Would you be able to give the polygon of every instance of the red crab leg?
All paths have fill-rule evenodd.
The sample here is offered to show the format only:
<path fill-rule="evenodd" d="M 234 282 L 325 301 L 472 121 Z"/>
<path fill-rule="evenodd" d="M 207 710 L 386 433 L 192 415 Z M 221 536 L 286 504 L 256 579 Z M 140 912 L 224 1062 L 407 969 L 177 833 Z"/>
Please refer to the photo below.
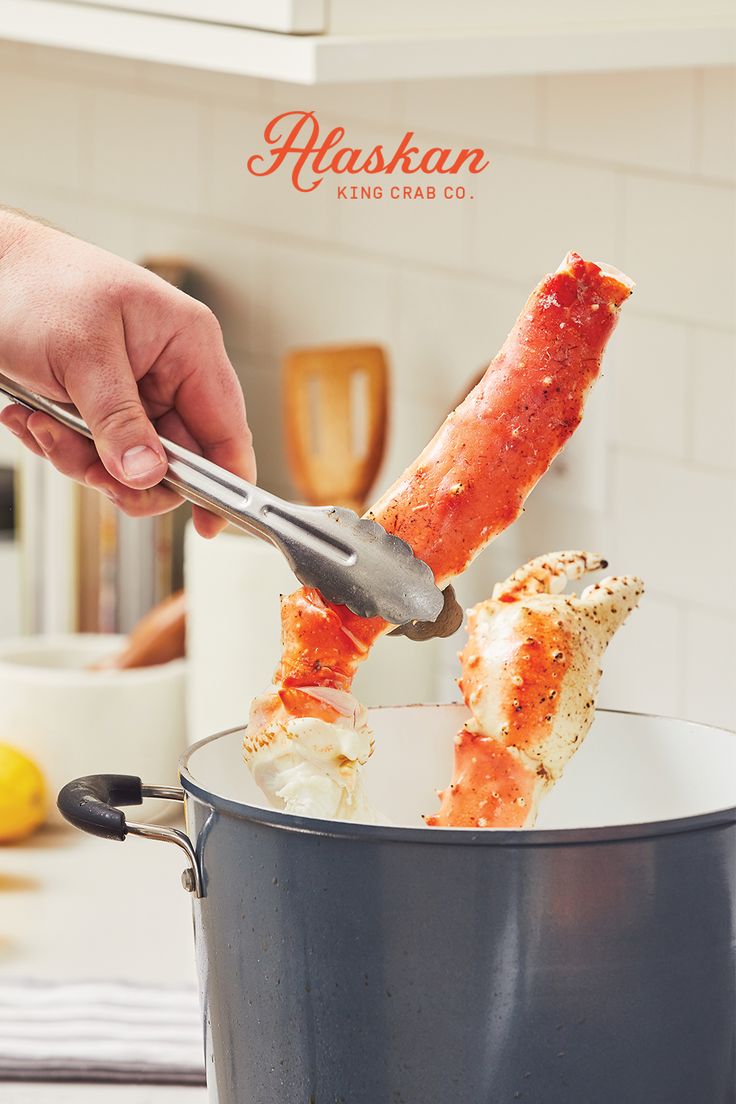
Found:
<path fill-rule="evenodd" d="M 587 393 L 597 377 L 604 348 L 617 321 L 620 305 L 631 294 L 632 281 L 618 272 L 570 253 L 558 271 L 546 277 L 532 293 L 515 325 L 479 384 L 450 416 L 417 460 L 377 502 L 368 514 L 410 544 L 416 555 L 430 563 L 439 584 L 462 572 L 482 547 L 517 519 L 525 499 L 580 422 Z M 379 619 L 362 619 L 345 608 L 327 603 L 315 589 L 302 587 L 282 602 L 283 656 L 277 675 L 281 700 L 290 711 L 312 715 L 330 714 L 297 690 L 300 685 L 319 685 L 348 689 L 358 664 L 364 659 L 373 641 L 391 626 Z"/>
<path fill-rule="evenodd" d="M 524 501 L 581 420 L 585 397 L 599 372 L 602 353 L 632 284 L 624 275 L 570 253 L 557 272 L 545 278 L 530 297 L 517 322 L 479 384 L 447 420 L 419 458 L 379 500 L 370 513 L 389 532 L 399 535 L 432 567 L 439 585 L 463 571 L 482 547 L 516 519 Z M 360 785 L 359 768 L 371 754 L 372 742 L 364 711 L 349 692 L 354 673 L 377 637 L 391 627 L 381 619 L 363 619 L 324 600 L 317 590 L 304 587 L 282 600 L 283 654 L 271 688 L 253 702 L 244 743 L 245 756 L 259 785 L 274 803 L 290 811 L 312 815 L 366 819 L 373 815 Z"/>
<path fill-rule="evenodd" d="M 462 675 L 459 685 L 471 715 L 456 739 L 452 782 L 442 793 L 439 813 L 424 818 L 429 826 L 519 828 L 533 825 L 541 797 L 560 777 L 568 761 L 583 742 L 593 720 L 602 657 L 610 640 L 638 603 L 644 589 L 641 580 L 633 576 L 609 577 L 591 586 L 580 595 L 560 593 L 567 582 L 608 565 L 596 555 L 581 551 L 552 552 L 528 563 L 494 589 L 493 597 L 479 604 L 468 613 L 468 643 L 461 653 Z"/>

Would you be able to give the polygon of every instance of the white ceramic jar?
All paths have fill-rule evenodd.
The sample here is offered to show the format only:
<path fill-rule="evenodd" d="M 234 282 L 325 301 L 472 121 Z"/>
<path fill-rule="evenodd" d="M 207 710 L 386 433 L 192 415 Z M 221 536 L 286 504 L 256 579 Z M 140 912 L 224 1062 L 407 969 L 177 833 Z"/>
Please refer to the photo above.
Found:
<path fill-rule="evenodd" d="M 177 785 L 177 760 L 186 746 L 185 686 L 186 662 L 182 659 L 158 666 L 122 671 L 94 671 L 89 666 L 122 646 L 123 638 L 112 635 L 73 634 L 58 636 L 32 636 L 0 641 L 0 742 L 11 744 L 31 756 L 42 769 L 49 791 L 49 823 L 65 824 L 56 809 L 56 794 L 65 783 L 82 775 L 117 772 L 140 775 L 146 784 Z M 171 815 L 171 803 L 147 800 L 131 819 L 150 820 Z"/>

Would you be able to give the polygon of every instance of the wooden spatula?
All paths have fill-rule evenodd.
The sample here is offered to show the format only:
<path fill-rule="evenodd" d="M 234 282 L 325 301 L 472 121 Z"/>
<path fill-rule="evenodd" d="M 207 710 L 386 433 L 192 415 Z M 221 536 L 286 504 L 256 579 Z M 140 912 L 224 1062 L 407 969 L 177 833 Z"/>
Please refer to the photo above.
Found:
<path fill-rule="evenodd" d="M 284 410 L 287 453 L 293 480 L 301 493 L 311 505 L 342 505 L 361 513 L 383 458 L 386 438 L 388 395 L 388 368 L 385 353 L 378 345 L 355 345 L 294 350 L 287 355 L 284 368 Z"/>
<path fill-rule="evenodd" d="M 152 666 L 169 662 L 185 655 L 186 647 L 186 605 L 184 592 L 180 591 L 163 600 L 143 617 L 130 634 L 122 650 L 116 654 L 94 664 L 91 669 L 98 670 L 128 669 Z"/>

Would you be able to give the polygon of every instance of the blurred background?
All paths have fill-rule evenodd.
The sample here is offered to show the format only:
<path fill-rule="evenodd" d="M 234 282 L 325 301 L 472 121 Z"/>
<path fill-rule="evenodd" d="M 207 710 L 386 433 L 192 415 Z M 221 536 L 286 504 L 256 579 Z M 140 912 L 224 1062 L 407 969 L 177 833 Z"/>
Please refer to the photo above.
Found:
<path fill-rule="evenodd" d="M 387 444 L 374 485 L 377 494 L 412 460 L 502 341 L 533 285 L 571 249 L 620 267 L 636 281 L 636 292 L 624 310 L 582 429 L 529 501 L 522 520 L 485 552 L 458 590 L 466 605 L 488 595 L 494 582 L 530 556 L 563 546 L 600 549 L 616 572 L 636 572 L 647 580 L 646 600 L 609 651 L 602 703 L 736 726 L 734 697 L 736 432 L 734 314 L 736 74 L 720 65 L 587 73 L 584 54 L 570 59 L 569 72 L 439 79 L 388 79 L 312 86 L 9 41 L 0 42 L 0 198 L 134 261 L 177 258 L 191 290 L 215 309 L 246 396 L 264 486 L 286 496 L 296 496 L 284 438 L 284 360 L 291 349 L 368 343 L 383 348 L 390 372 Z M 183 520 L 128 522 L 17 451 L 6 433 L 0 439 L 0 634 L 86 630 L 127 631 L 147 608 L 183 581 Z M 285 173 L 257 180 L 244 169 L 247 157 L 263 148 L 263 127 L 278 111 L 315 108 L 323 130 L 342 124 L 351 145 L 392 147 L 410 128 L 422 145 L 483 146 L 492 166 L 473 180 L 473 201 L 339 201 L 332 177 L 310 195 L 295 193 Z M 414 647 L 385 641 L 379 676 L 364 689 L 369 701 L 453 697 L 457 640 Z M 242 633 L 263 641 L 263 626 L 249 621 L 247 584 L 225 574 L 220 601 Z M 266 614 L 269 648 L 241 660 L 270 670 L 277 648 L 277 587 Z M 207 548 L 198 572 L 213 579 L 228 553 Z M 199 719 L 193 735 L 231 718 L 215 712 Z M 243 715 L 250 683 L 243 672 Z"/>

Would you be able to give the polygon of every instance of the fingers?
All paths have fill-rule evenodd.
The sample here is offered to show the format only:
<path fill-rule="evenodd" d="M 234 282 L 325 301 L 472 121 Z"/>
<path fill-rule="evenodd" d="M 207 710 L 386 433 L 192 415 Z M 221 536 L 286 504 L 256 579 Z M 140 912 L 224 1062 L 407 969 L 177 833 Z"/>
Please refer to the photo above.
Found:
<path fill-rule="evenodd" d="M 181 386 L 177 398 L 177 411 L 187 429 L 200 444 L 202 453 L 211 461 L 251 482 L 257 479 L 256 460 L 242 392 L 239 382 L 225 351 L 220 331 L 217 325 L 217 340 L 201 345 L 201 357 L 192 373 Z M 210 539 L 223 530 L 226 522 L 196 506 L 192 513 L 195 528 L 201 536 Z"/>
<path fill-rule="evenodd" d="M 203 450 L 183 423 L 178 412 L 174 410 L 161 417 L 157 422 L 157 429 L 161 436 L 178 444 L 201 456 Z M 192 515 L 195 528 L 199 535 L 209 539 L 219 534 L 227 525 L 226 521 L 200 507 L 192 507 Z"/>
<path fill-rule="evenodd" d="M 192 506 L 192 517 L 195 529 L 199 535 L 207 539 L 212 539 L 226 528 L 227 522 L 202 508 Z"/>
<path fill-rule="evenodd" d="M 257 476 L 255 456 L 241 387 L 225 350 L 220 327 L 211 312 L 198 306 L 196 318 L 170 341 L 157 361 L 153 376 L 177 380 L 175 409 L 162 416 L 157 424 L 161 434 L 203 455 L 214 463 L 254 483 Z M 215 537 L 225 526 L 226 522 L 196 506 L 193 510 L 193 522 L 198 533 L 205 538 Z M 152 407 L 157 407 L 153 396 Z"/>
<path fill-rule="evenodd" d="M 167 512 L 181 503 L 181 498 L 174 492 L 160 485 L 150 489 L 136 491 L 115 481 L 98 458 L 87 471 L 84 482 L 90 487 L 103 493 L 115 503 L 123 512 L 132 517 L 142 517 L 159 515 Z"/>
<path fill-rule="evenodd" d="M 30 413 L 16 404 L 11 404 L 0 411 L 0 425 L 2 425 L 21 441 L 24 446 L 37 456 L 43 456 L 42 451 L 27 428 L 27 423 Z"/>
<path fill-rule="evenodd" d="M 61 425 L 48 415 L 39 412 L 28 415 L 27 427 L 42 455 L 46 457 L 60 473 L 82 483 L 85 481 L 85 474 L 89 467 L 100 460 L 93 443 L 70 429 Z"/>
<path fill-rule="evenodd" d="M 136 491 L 114 480 L 102 463 L 92 442 L 60 424 L 49 416 L 39 412 L 32 413 L 16 405 L 12 405 L 0 411 L 0 423 L 12 432 L 33 454 L 45 458 L 62 474 L 103 493 L 125 513 L 134 517 L 150 516 L 164 513 L 181 503 L 178 495 L 166 488 L 158 486 L 150 490 Z"/>
<path fill-rule="evenodd" d="M 4 421 L 31 451 L 46 457 L 60 472 L 106 493 L 126 512 L 136 515 L 158 513 L 179 503 L 179 497 L 159 485 L 168 467 L 158 432 L 202 454 L 215 463 L 251 481 L 256 479 L 255 459 L 240 384 L 226 354 L 219 325 L 207 309 L 183 296 L 169 302 L 169 294 L 147 286 L 120 294 L 112 319 L 107 308 L 86 327 L 76 326 L 58 336 L 49 360 L 55 380 L 62 384 L 71 402 L 78 408 L 94 436 L 94 445 L 46 416 L 11 412 Z M 223 528 L 223 521 L 195 508 L 194 525 L 203 536 L 213 536 Z M 158 433 L 150 419 L 157 417 Z"/>
<path fill-rule="evenodd" d="M 68 393 L 92 431 L 97 451 L 107 471 L 117 483 L 136 490 L 149 489 L 159 483 L 167 469 L 166 457 L 155 430 L 144 410 L 134 375 L 125 353 L 124 335 L 121 331 L 119 345 L 109 341 L 97 352 L 89 348 L 81 350 L 81 355 L 70 362 L 65 370 L 64 381 Z"/>
<path fill-rule="evenodd" d="M 256 480 L 256 464 L 251 435 L 247 420 L 244 399 L 238 379 L 225 350 L 219 325 L 211 312 L 201 307 L 194 322 L 175 336 L 162 353 L 156 366 L 179 380 L 176 396 L 175 407 L 183 425 L 208 459 L 252 482 Z"/>

